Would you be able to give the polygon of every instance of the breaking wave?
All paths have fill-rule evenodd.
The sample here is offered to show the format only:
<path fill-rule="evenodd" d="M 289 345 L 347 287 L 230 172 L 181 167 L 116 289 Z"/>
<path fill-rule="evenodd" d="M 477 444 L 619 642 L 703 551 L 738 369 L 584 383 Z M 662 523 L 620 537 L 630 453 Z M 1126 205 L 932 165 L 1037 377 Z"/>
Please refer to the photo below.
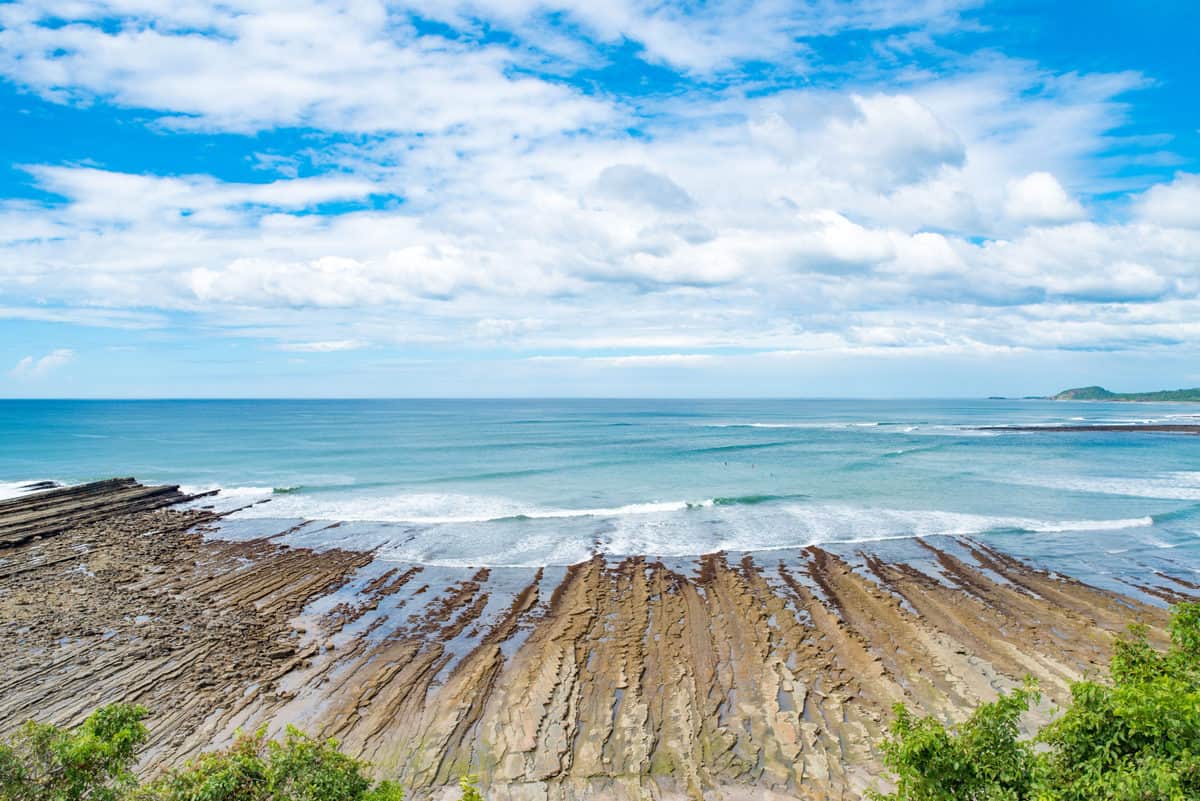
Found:
<path fill-rule="evenodd" d="M 261 487 L 233 488 L 232 501 L 241 509 L 230 518 L 235 521 L 270 518 L 344 524 L 335 528 L 319 525 L 307 526 L 299 536 L 307 546 L 376 549 L 382 558 L 431 564 L 546 565 L 576 563 L 597 554 L 685 557 L 720 551 L 761 551 L 942 536 L 981 536 L 1004 533 L 1055 534 L 1073 532 L 1107 532 L 1150 527 L 1155 523 L 1151 517 L 1100 519 L 1042 519 L 924 510 L 877 508 L 806 502 L 804 496 L 757 494 L 692 500 L 655 501 L 581 508 L 541 506 L 503 497 L 440 493 L 402 493 L 383 495 L 326 492 L 307 494 L 302 488 L 280 494 Z"/>

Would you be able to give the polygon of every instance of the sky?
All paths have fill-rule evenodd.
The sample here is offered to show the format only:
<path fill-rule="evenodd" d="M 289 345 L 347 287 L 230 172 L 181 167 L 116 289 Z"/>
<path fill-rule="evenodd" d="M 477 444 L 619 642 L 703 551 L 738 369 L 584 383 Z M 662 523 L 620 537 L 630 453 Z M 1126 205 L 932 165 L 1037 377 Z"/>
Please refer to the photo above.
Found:
<path fill-rule="evenodd" d="M 51 0 L 0 3 L 0 397 L 704 396 L 937 397 L 1043 394 L 1086 383 L 1127 391 L 1200 385 L 1200 52 L 1200 5 L 1189 0 L 1056 2 L 959 0 L 685 0 L 423 0 L 221 0 Z"/>

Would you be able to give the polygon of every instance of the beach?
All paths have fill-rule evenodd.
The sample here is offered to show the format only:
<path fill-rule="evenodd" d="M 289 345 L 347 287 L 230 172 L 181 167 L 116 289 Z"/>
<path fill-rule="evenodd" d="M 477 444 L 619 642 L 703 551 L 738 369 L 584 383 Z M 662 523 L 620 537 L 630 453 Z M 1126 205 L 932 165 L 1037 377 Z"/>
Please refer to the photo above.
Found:
<path fill-rule="evenodd" d="M 447 796 L 462 773 L 477 773 L 493 799 L 644 798 L 858 798 L 881 779 L 878 743 L 897 700 L 950 721 L 1032 674 L 1050 702 L 1066 701 L 1069 682 L 1104 670 L 1114 637 L 1135 621 L 1149 625 L 1154 643 L 1164 642 L 1165 604 L 1200 595 L 1200 586 L 1177 574 L 1146 575 L 1127 596 L 1033 567 L 974 537 L 911 537 L 902 552 L 864 543 L 847 550 L 815 546 L 757 553 L 718 552 L 696 557 L 597 556 L 565 567 L 432 566 L 381 559 L 371 550 L 295 547 L 269 519 L 253 519 L 236 540 L 217 537 L 224 514 L 214 497 L 191 500 L 174 487 L 150 488 L 128 481 L 20 495 L 0 505 L 0 641 L 0 730 L 9 731 L 28 716 L 73 723 L 102 703 L 125 699 L 150 706 L 151 745 L 140 769 L 152 773 L 263 724 L 276 734 L 288 723 L 341 741 L 348 752 L 371 761 L 379 775 L 400 779 L 414 798 Z M 2 536 L 30 525 L 38 519 L 33 537 Z"/>
<path fill-rule="evenodd" d="M 1200 3 L 1008 3 L 989 0 L 322 2 L 0 2 L 0 359 L 0 801 L 1056 801 L 1200 798 L 1200 164 L 1194 50 Z"/>

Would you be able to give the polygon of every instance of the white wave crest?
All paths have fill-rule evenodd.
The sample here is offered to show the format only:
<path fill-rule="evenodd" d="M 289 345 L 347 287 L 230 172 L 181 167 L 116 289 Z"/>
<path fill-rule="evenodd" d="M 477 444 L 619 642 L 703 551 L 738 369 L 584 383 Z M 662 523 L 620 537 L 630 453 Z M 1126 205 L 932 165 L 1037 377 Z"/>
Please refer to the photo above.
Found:
<path fill-rule="evenodd" d="M 561 508 L 540 506 L 502 497 L 441 493 L 408 493 L 385 495 L 317 493 L 294 493 L 270 495 L 270 490 L 265 491 L 271 502 L 258 504 L 237 513 L 241 518 L 291 518 L 351 522 L 386 522 L 424 524 L 480 523 L 514 518 L 551 519 L 657 514 L 683 511 L 689 508 L 712 506 L 713 498 L 692 502 L 684 501 L 646 502 L 600 508 Z M 236 488 L 247 498 L 264 488 Z"/>
<path fill-rule="evenodd" d="M 649 554 L 685 556 L 716 551 L 756 551 L 798 548 L 816 545 L 852 544 L 937 536 L 983 535 L 993 532 L 1011 530 L 1050 534 L 1070 532 L 1109 531 L 1144 528 L 1154 524 L 1150 517 L 1095 520 L 1045 520 L 1017 517 L 991 516 L 931 510 L 908 510 L 867 508 L 838 505 L 808 505 L 787 504 L 774 507 L 758 506 L 753 509 L 718 507 L 711 525 L 702 528 L 688 524 L 686 532 L 668 519 L 620 519 L 616 531 L 606 538 L 605 551 L 616 554 Z"/>
<path fill-rule="evenodd" d="M 272 497 L 273 488 L 269 487 L 247 486 L 224 487 L 216 485 L 181 485 L 179 490 L 190 495 L 206 495 L 196 501 L 193 505 L 211 508 L 223 512 L 227 512 L 261 502 Z M 215 491 L 217 495 L 209 495 Z"/>
<path fill-rule="evenodd" d="M 1200 501 L 1200 471 L 1174 471 L 1146 477 L 1025 476 L 1025 475 L 1007 478 L 1011 483 L 1098 494 L 1161 499 Z"/>
<path fill-rule="evenodd" d="M 0 500 L 8 499 L 22 496 L 32 491 L 27 487 L 46 481 L 45 479 L 29 479 L 25 480 L 12 482 L 0 482 Z"/>
<path fill-rule="evenodd" d="M 539 566 L 573 564 L 598 552 L 616 556 L 638 555 L 688 557 L 719 551 L 771 551 L 819 545 L 855 544 L 947 535 L 984 536 L 1003 531 L 1019 531 L 1049 535 L 1073 532 L 1108 532 L 1152 527 L 1151 517 L 1104 519 L 1044 519 L 926 510 L 878 508 L 790 501 L 725 506 L 708 499 L 699 502 L 656 501 L 588 508 L 562 508 L 536 505 L 506 497 L 443 493 L 370 494 L 338 491 L 276 493 L 261 487 L 237 487 L 229 494 L 238 507 L 269 497 L 270 502 L 251 505 L 234 514 L 234 519 L 299 519 L 346 523 L 336 529 L 310 526 L 295 535 L 304 545 L 374 550 L 384 559 L 435 565 Z"/>
<path fill-rule="evenodd" d="M 707 428 L 747 428 L 770 429 L 819 429 L 838 430 L 850 428 L 873 428 L 892 424 L 875 421 L 860 422 L 838 421 L 808 421 L 804 422 L 739 422 L 702 424 Z"/>

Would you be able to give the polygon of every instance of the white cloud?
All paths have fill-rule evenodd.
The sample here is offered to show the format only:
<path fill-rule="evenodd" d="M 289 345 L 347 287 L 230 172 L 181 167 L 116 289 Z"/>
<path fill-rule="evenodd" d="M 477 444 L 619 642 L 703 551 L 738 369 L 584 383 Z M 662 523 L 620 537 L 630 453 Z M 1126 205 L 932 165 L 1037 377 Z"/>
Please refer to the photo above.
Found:
<path fill-rule="evenodd" d="M 1005 213 L 1011 218 L 1021 222 L 1044 223 L 1060 223 L 1081 219 L 1084 215 L 1084 210 L 1077 200 L 1068 195 L 1055 177 L 1048 172 L 1035 172 L 1021 178 L 1010 180 L 1006 187 Z"/>
<path fill-rule="evenodd" d="M 536 356 L 528 357 L 527 362 L 565 362 L 617 368 L 633 367 L 638 368 L 695 367 L 707 365 L 717 361 L 716 357 L 706 354 L 691 354 L 670 353 L 666 354 L 637 354 L 614 356 L 590 356 L 586 357 L 570 356 Z"/>
<path fill-rule="evenodd" d="M 475 336 L 481 339 L 494 341 L 515 340 L 520 337 L 526 336 L 543 328 L 546 321 L 531 318 L 519 319 L 504 319 L 486 318 L 475 323 L 473 329 Z"/>
<path fill-rule="evenodd" d="M 960 2 L 713 3 L 694 14 L 638 0 L 599 4 L 513 0 L 444 3 L 418 10 L 455 28 L 458 36 L 419 35 L 405 9 L 362 3 L 162 4 L 79 0 L 0 5 L 0 74 L 56 102 L 134 107 L 155 116 L 163 137 L 180 128 L 247 133 L 293 126 L 317 128 L 310 156 L 324 175 L 248 184 L 201 174 L 156 175 L 77 165 L 25 165 L 34 184 L 61 202 L 0 201 L 0 316 L 118 326 L 169 326 L 176 313 L 229 336 L 262 338 L 287 351 L 318 353 L 372 346 L 487 347 L 527 353 L 628 352 L 620 366 L 712 363 L 699 350 L 738 348 L 776 352 L 945 350 L 1154 346 L 1194 342 L 1200 248 L 1196 175 L 1134 195 L 1135 218 L 1087 223 L 1084 203 L 1121 188 L 1100 158 L 1128 114 L 1121 97 L 1146 81 L 1136 74 L 1056 74 L 998 54 L 954 57 L 946 70 L 864 77 L 851 89 L 785 88 L 738 76 L 739 63 L 769 58 L 784 76 L 803 75 L 812 35 L 913 26 L 929 36 L 957 23 Z M 705 79 L 687 90 L 622 97 L 565 80 L 577 69 L 605 66 L 602 44 L 636 41 L 642 58 Z M 319 215 L 314 209 L 343 201 L 357 210 Z M 253 163 L 268 167 L 286 156 L 256 152 Z M 373 208 L 372 196 L 404 198 L 395 206 Z M 484 30 L 512 32 L 514 42 L 482 37 Z M 38 25 L 54 15 L 68 24 Z"/>
<path fill-rule="evenodd" d="M 582 58 L 589 48 L 575 39 L 568 44 L 546 21 L 553 15 L 560 15 L 606 44 L 619 44 L 623 39 L 640 43 L 643 58 L 694 73 L 706 74 L 728 68 L 744 60 L 802 62 L 808 51 L 801 41 L 807 38 L 832 35 L 845 31 L 868 31 L 910 27 L 939 31 L 958 25 L 960 11 L 975 5 L 974 0 L 817 0 L 801 4 L 777 2 L 744 3 L 739 0 L 720 0 L 704 4 L 703 8 L 644 0 L 612 0 L 602 3 L 580 0 L 454 0 L 445 3 L 417 5 L 423 14 L 459 27 L 470 27 L 484 21 L 516 32 L 524 39 L 548 51 Z"/>
<path fill-rule="evenodd" d="M 892 238 L 887 231 L 867 228 L 851 221 L 833 210 L 818 210 L 797 216 L 798 233 L 792 246 L 791 266 L 797 269 L 838 273 L 860 269 L 866 269 L 892 259 L 895 251 Z"/>
<path fill-rule="evenodd" d="M 282 343 L 277 346 L 280 350 L 305 353 L 323 353 L 340 352 L 361 349 L 367 344 L 356 340 L 326 340 L 320 341 Z"/>
<path fill-rule="evenodd" d="M 606 105 L 539 78 L 506 75 L 517 56 L 501 46 L 480 47 L 434 36 L 418 36 L 412 26 L 378 2 L 341 3 L 316 0 L 303 5 L 247 2 L 190 4 L 186 7 L 89 0 L 76 3 L 33 3 L 0 7 L 0 72 L 51 99 L 63 101 L 101 97 L 128 107 L 163 110 L 166 126 L 250 132 L 281 126 L 305 126 L 354 131 L 446 132 L 458 127 L 501 128 L 531 136 L 602 122 L 612 114 Z M 96 20 L 123 19 L 120 26 L 101 26 Z M 55 25 L 40 25 L 46 19 L 58 19 Z"/>
<path fill-rule="evenodd" d="M 1200 175 L 1192 174 L 1180 174 L 1169 184 L 1161 184 L 1150 188 L 1137 202 L 1137 211 L 1140 218 L 1150 223 L 1171 227 L 1200 228 Z"/>
<path fill-rule="evenodd" d="M 826 165 L 834 175 L 851 175 L 868 185 L 886 188 L 913 183 L 935 174 L 944 167 L 961 167 L 966 157 L 964 145 L 955 132 L 950 129 L 927 107 L 910 95 L 875 94 L 871 96 L 851 96 L 856 115 L 848 120 L 834 119 L 830 125 L 828 135 L 841 151 L 842 158 Z"/>
<path fill-rule="evenodd" d="M 305 261 L 258 258 L 238 258 L 217 269 L 202 267 L 189 271 L 184 280 L 186 288 L 202 303 L 231 303 L 236 305 L 339 307 L 373 306 L 449 296 L 465 288 L 489 281 L 486 273 L 473 263 L 475 257 L 448 244 L 440 246 L 419 244 L 388 251 L 363 260 L 342 256 L 325 256 Z"/>
<path fill-rule="evenodd" d="M 693 208 L 694 202 L 685 190 L 665 175 L 635 165 L 619 164 L 606 167 L 594 182 L 597 193 L 605 197 L 638 205 L 644 205 L 663 211 L 685 212 Z"/>
<path fill-rule="evenodd" d="M 167 326 L 167 317 L 157 313 L 97 308 L 68 308 L 12 307 L 0 306 L 0 319 L 6 319 L 61 323 L 107 328 L 127 329 L 132 330 L 160 328 Z"/>
<path fill-rule="evenodd" d="M 20 380 L 43 378 L 59 369 L 73 360 L 75 353 L 69 349 L 61 348 L 54 350 L 39 358 L 31 355 L 26 356 L 19 360 L 9 374 L 14 378 Z"/>
<path fill-rule="evenodd" d="M 236 219 L 238 207 L 259 207 L 276 210 L 304 210 L 328 202 L 363 199 L 378 189 L 372 182 L 355 178 L 326 177 L 280 180 L 265 184 L 225 183 L 208 176 L 163 177 L 122 173 L 91 168 L 34 166 L 29 168 L 45 191 L 71 198 L 70 216 L 80 222 L 129 222 L 157 219 L 168 222 L 180 217 L 193 217 L 193 223 L 224 225 Z"/>

